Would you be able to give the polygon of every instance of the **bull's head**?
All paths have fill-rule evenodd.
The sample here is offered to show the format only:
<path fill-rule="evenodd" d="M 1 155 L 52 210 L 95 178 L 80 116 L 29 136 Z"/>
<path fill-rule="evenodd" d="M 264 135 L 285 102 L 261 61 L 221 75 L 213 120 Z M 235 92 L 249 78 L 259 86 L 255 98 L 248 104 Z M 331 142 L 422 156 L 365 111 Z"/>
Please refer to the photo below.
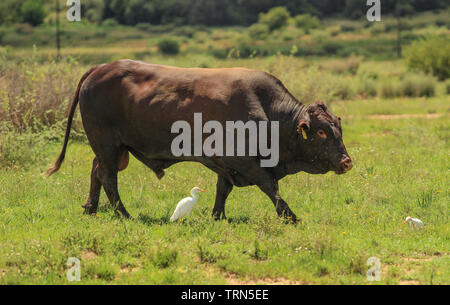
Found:
<path fill-rule="evenodd" d="M 353 166 L 352 161 L 347 152 L 342 137 L 342 131 L 340 119 L 332 114 L 328 109 L 326 105 L 322 103 L 315 103 L 308 106 L 302 113 L 299 119 L 297 130 L 300 135 L 302 141 L 305 141 L 304 150 L 306 161 L 322 172 L 334 171 L 338 174 L 343 174 L 350 170 Z"/>

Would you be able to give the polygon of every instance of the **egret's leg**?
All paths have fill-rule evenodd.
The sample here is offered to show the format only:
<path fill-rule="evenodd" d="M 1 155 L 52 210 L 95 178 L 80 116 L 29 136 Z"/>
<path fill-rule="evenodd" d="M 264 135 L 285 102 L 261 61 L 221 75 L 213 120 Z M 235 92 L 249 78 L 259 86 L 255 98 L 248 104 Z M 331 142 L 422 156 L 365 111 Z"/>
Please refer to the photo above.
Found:
<path fill-rule="evenodd" d="M 215 204 L 213 209 L 213 213 L 212 213 L 216 220 L 222 219 L 226 219 L 225 212 L 225 203 L 226 199 L 231 191 L 232 191 L 233 186 L 227 179 L 220 175 L 219 174 L 216 189 L 216 195 Z"/>

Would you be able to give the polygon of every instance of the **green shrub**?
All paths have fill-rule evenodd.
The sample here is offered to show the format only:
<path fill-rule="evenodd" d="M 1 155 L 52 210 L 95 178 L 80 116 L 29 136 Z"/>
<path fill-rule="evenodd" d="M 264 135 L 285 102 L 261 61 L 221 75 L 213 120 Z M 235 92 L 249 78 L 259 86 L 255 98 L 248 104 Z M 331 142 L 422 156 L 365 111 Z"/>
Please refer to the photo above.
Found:
<path fill-rule="evenodd" d="M 167 39 L 163 39 L 158 42 L 158 48 L 161 53 L 169 55 L 174 55 L 178 54 L 180 50 L 180 46 L 178 42 L 179 41 L 173 40 L 175 39 L 165 38 Z"/>
<path fill-rule="evenodd" d="M 188 26 L 182 26 L 184 27 L 179 27 L 174 30 L 174 34 L 179 36 L 183 36 L 189 38 L 193 38 L 196 32 L 196 29 L 192 27 Z"/>
<path fill-rule="evenodd" d="M 254 24 L 248 28 L 249 37 L 255 40 L 262 40 L 266 39 L 269 35 L 270 34 L 269 27 L 265 24 L 259 23 L 255 23 L 257 24 Z"/>
<path fill-rule="evenodd" d="M 102 23 L 102 26 L 107 27 L 113 27 L 118 25 L 118 22 L 113 18 L 107 18 L 109 19 L 105 19 Z"/>
<path fill-rule="evenodd" d="M 294 17 L 294 22 L 296 26 L 296 27 L 304 29 L 306 33 L 307 32 L 312 29 L 320 28 L 321 26 L 320 20 L 316 17 L 308 14 L 302 14 Z"/>
<path fill-rule="evenodd" d="M 335 27 L 330 27 L 328 30 L 329 33 L 331 37 L 335 37 L 335 36 L 339 35 L 341 28 L 338 26 L 333 26 Z"/>
<path fill-rule="evenodd" d="M 370 31 L 369 29 L 371 35 L 374 36 L 378 35 L 386 31 L 386 29 L 385 25 L 378 22 L 377 22 L 372 26 L 370 27 Z"/>
<path fill-rule="evenodd" d="M 352 25 L 346 24 L 342 24 L 340 28 L 342 32 L 352 32 L 356 30 L 356 27 Z"/>
<path fill-rule="evenodd" d="M 398 92 L 400 96 L 415 97 L 431 97 L 435 95 L 437 83 L 435 78 L 431 76 L 422 74 L 408 74 L 400 81 L 399 88 Z"/>
<path fill-rule="evenodd" d="M 362 61 L 362 57 L 351 56 L 348 58 L 335 61 L 331 61 L 326 64 L 326 67 L 330 70 L 336 73 L 341 73 L 339 74 L 348 73 L 354 75 L 356 74 Z"/>
<path fill-rule="evenodd" d="M 152 25 L 148 23 L 138 23 L 136 26 L 137 29 L 144 32 L 148 32 L 152 29 Z"/>
<path fill-rule="evenodd" d="M 431 97 L 435 96 L 437 83 L 435 79 L 430 77 L 423 79 L 419 84 L 419 96 Z"/>
<path fill-rule="evenodd" d="M 432 74 L 442 80 L 446 79 L 450 77 L 450 38 L 446 37 L 431 37 L 426 39 L 412 43 L 405 51 L 405 57 L 408 67 L 412 70 L 417 70 L 422 71 L 428 74 Z"/>
<path fill-rule="evenodd" d="M 339 42 L 331 41 L 327 41 L 323 44 L 323 48 L 327 54 L 334 55 L 336 54 L 341 47 L 341 44 L 337 43 Z"/>
<path fill-rule="evenodd" d="M 279 6 L 281 7 L 275 7 L 271 9 L 266 13 L 261 13 L 259 16 L 259 23 L 266 24 L 271 32 L 275 30 L 280 29 L 287 25 L 287 23 L 290 17 L 290 14 L 288 10 L 284 7 Z"/>
<path fill-rule="evenodd" d="M 87 10 L 86 15 L 87 20 L 92 23 L 98 24 L 102 19 L 102 16 L 100 11 L 94 8 L 90 8 L 92 9 Z"/>
<path fill-rule="evenodd" d="M 339 99 L 346 100 L 351 98 L 354 96 L 354 92 L 350 81 L 346 80 L 341 80 L 343 81 L 340 81 L 336 84 L 335 89 L 333 93 L 333 96 Z"/>
<path fill-rule="evenodd" d="M 36 26 L 42 24 L 46 16 L 46 12 L 44 8 L 43 2 L 40 0 L 26 0 L 22 5 L 20 11 L 22 21 L 30 24 L 34 26 Z"/>
<path fill-rule="evenodd" d="M 392 80 L 388 80 L 383 82 L 380 84 L 380 91 L 379 95 L 384 98 L 393 98 L 397 96 L 398 94 L 398 89 L 396 86 L 396 82 L 395 84 Z"/>
<path fill-rule="evenodd" d="M 215 58 L 220 59 L 226 59 L 229 53 L 229 50 L 225 49 L 214 49 L 210 51 L 212 52 L 211 53 Z"/>
<path fill-rule="evenodd" d="M 449 94 L 450 94 L 450 79 L 448 80 L 447 80 L 445 84 L 446 88 L 446 93 Z"/>
<path fill-rule="evenodd" d="M 22 23 L 24 24 L 18 24 L 14 27 L 14 31 L 18 34 L 32 34 L 33 32 L 33 28 L 30 24 L 26 23 Z"/>
<path fill-rule="evenodd" d="M 360 96 L 365 98 L 377 96 L 377 86 L 376 82 L 372 79 L 367 77 L 359 78 L 356 89 L 356 93 Z"/>

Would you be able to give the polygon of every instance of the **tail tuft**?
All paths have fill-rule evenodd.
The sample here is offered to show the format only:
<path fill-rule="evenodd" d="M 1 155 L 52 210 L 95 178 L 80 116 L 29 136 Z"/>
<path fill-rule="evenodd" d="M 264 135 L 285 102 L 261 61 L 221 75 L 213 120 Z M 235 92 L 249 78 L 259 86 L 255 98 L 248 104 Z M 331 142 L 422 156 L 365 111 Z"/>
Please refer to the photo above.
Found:
<path fill-rule="evenodd" d="M 46 170 L 42 175 L 43 176 L 47 178 L 59 170 L 61 166 L 63 159 L 62 157 L 61 159 L 61 155 L 60 155 L 53 165 Z"/>

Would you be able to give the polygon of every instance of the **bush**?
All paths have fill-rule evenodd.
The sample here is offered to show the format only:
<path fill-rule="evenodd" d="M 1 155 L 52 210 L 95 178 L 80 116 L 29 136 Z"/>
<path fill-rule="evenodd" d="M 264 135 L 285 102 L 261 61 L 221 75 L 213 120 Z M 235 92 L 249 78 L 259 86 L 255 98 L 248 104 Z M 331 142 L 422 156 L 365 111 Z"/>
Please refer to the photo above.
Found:
<path fill-rule="evenodd" d="M 350 81 L 343 80 L 343 81 L 338 82 L 335 87 L 335 89 L 333 93 L 333 96 L 338 98 L 339 99 L 346 100 L 351 98 L 354 96 L 354 92 L 352 87 Z"/>
<path fill-rule="evenodd" d="M 46 16 L 46 14 L 42 1 L 38 0 L 26 0 L 22 5 L 20 10 L 21 18 L 22 16 L 22 21 L 30 24 L 34 26 L 36 26 L 42 24 Z"/>
<path fill-rule="evenodd" d="M 398 89 L 396 86 L 396 82 L 395 84 L 392 80 L 388 80 L 381 83 L 380 87 L 380 91 L 379 95 L 384 98 L 393 98 L 397 96 L 398 94 Z"/>
<path fill-rule="evenodd" d="M 420 75 L 414 74 L 407 74 L 400 83 L 398 93 L 400 96 L 417 97 L 421 97 L 423 96 L 430 97 L 435 95 L 436 87 L 436 82 L 435 78 L 427 75 L 419 74 Z"/>
<path fill-rule="evenodd" d="M 158 42 L 158 48 L 161 53 L 168 55 L 174 55 L 178 54 L 180 50 L 180 46 L 178 42 L 178 41 L 172 39 L 166 38 L 168 39 L 163 39 Z"/>
<path fill-rule="evenodd" d="M 333 72 L 341 74 L 346 73 L 348 73 L 354 75 L 356 74 L 362 61 L 362 58 L 360 57 L 351 56 L 350 58 L 327 62 L 325 68 Z"/>
<path fill-rule="evenodd" d="M 356 27 L 352 25 L 348 24 L 343 24 L 342 26 L 341 24 L 341 28 L 340 26 L 342 32 L 352 32 L 356 30 Z"/>
<path fill-rule="evenodd" d="M 412 70 L 417 70 L 422 71 L 428 74 L 432 74 L 442 80 L 444 80 L 450 77 L 450 38 L 446 37 L 431 37 L 426 39 L 412 43 L 405 51 L 405 57 L 408 67 Z"/>
<path fill-rule="evenodd" d="M 257 24 L 254 24 L 248 28 L 249 37 L 255 40 L 263 40 L 267 38 L 270 33 L 269 28 L 266 24 L 259 23 L 255 23 Z"/>
<path fill-rule="evenodd" d="M 370 31 L 369 29 L 371 35 L 374 36 L 378 35 L 386 31 L 386 29 L 385 25 L 378 22 L 377 22 L 372 26 L 370 27 Z"/>
<path fill-rule="evenodd" d="M 268 27 L 270 32 L 278 29 L 280 29 L 287 25 L 288 19 L 290 18 L 290 14 L 288 10 L 284 7 L 275 7 L 271 9 L 266 13 L 261 13 L 259 16 L 259 23 L 266 24 Z"/>
<path fill-rule="evenodd" d="M 450 94 L 450 80 L 447 80 L 445 84 L 446 88 L 446 93 L 449 94 Z"/>
<path fill-rule="evenodd" d="M 175 29 L 174 32 L 175 35 L 179 36 L 183 36 L 189 38 L 193 38 L 196 32 L 196 29 L 193 27 L 187 26 L 183 26 L 185 27 L 180 27 Z"/>
<path fill-rule="evenodd" d="M 341 29 L 339 26 L 333 26 L 335 27 L 330 27 L 328 30 L 329 33 L 331 37 L 335 37 L 335 36 L 339 35 L 339 33 Z"/>
<path fill-rule="evenodd" d="M 215 58 L 220 59 L 226 59 L 228 57 L 229 51 L 230 50 L 224 49 L 213 49 L 211 52 L 211 53 Z"/>
<path fill-rule="evenodd" d="M 138 23 L 136 26 L 137 29 L 141 31 L 148 32 L 152 29 L 152 25 L 148 23 Z"/>
<path fill-rule="evenodd" d="M 373 79 L 364 77 L 365 78 L 360 78 L 357 84 L 356 93 L 360 96 L 365 98 L 377 96 L 377 87 L 376 83 Z"/>
<path fill-rule="evenodd" d="M 118 22 L 113 18 L 107 18 L 109 19 L 105 19 L 102 23 L 102 26 L 106 27 L 110 27 L 117 26 L 118 24 Z"/>
<path fill-rule="evenodd" d="M 335 55 L 340 48 L 341 48 L 341 44 L 340 44 L 337 42 L 332 41 L 328 41 L 323 44 L 323 48 L 327 54 L 334 55 Z"/>
<path fill-rule="evenodd" d="M 318 18 L 314 16 L 312 16 L 308 14 L 302 14 L 294 17 L 294 22 L 296 26 L 296 27 L 301 28 L 305 30 L 305 32 L 309 32 L 309 30 L 319 28 L 321 27 L 321 24 Z"/>

